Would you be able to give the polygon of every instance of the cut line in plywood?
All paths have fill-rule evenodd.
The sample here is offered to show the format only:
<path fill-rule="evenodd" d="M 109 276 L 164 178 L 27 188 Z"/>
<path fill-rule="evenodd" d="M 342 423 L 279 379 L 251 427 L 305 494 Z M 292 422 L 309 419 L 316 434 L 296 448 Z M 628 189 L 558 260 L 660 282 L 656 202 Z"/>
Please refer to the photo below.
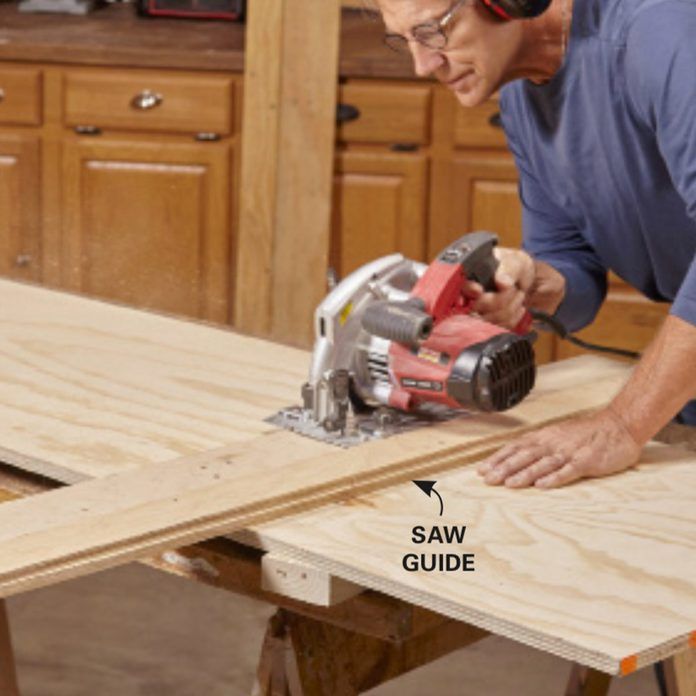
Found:
<path fill-rule="evenodd" d="M 185 321 L 0 279 L 0 460 L 69 483 L 214 449 L 257 436 L 275 429 L 263 420 L 277 409 L 299 401 L 299 387 L 306 378 L 310 358 L 305 352 L 257 340 L 205 324 Z"/>
<path fill-rule="evenodd" d="M 316 566 L 336 576 L 394 596 L 445 615 L 612 674 L 626 674 L 687 649 L 696 621 L 696 454 L 677 448 L 651 443 L 638 467 L 619 476 L 583 482 L 556 491 L 514 490 L 486 487 L 470 467 L 439 474 L 437 486 L 445 502 L 444 516 L 410 483 L 261 525 L 233 535 L 236 540 Z M 401 564 L 405 553 L 474 553 L 474 573 L 407 572 Z M 410 535 L 414 525 L 467 525 L 463 544 L 413 545 Z"/>
<path fill-rule="evenodd" d="M 568 386 L 569 374 L 581 375 L 592 362 L 585 359 L 549 371 L 550 379 L 510 414 L 473 416 L 345 451 L 334 449 L 327 455 L 326 446 L 281 430 L 219 451 L 146 467 L 0 506 L 0 596 L 6 595 L 75 577 L 181 545 L 243 528 L 248 525 L 446 469 L 454 468 L 482 458 L 513 437 L 536 427 L 605 403 L 624 381 L 626 370 L 610 361 L 596 360 L 591 384 Z M 553 375 L 563 387 L 554 387 Z"/>

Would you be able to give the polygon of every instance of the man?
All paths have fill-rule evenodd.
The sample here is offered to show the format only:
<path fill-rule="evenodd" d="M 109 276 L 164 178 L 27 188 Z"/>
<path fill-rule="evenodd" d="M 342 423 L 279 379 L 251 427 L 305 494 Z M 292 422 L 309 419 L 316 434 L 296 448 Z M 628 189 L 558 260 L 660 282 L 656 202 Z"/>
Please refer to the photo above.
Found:
<path fill-rule="evenodd" d="M 462 106 L 476 106 L 501 88 L 501 111 L 505 130 L 519 170 L 525 250 L 501 249 L 497 293 L 481 293 L 475 308 L 484 318 L 513 327 L 527 306 L 553 313 L 573 332 L 591 322 L 606 295 L 606 270 L 611 269 L 653 300 L 673 302 L 671 312 L 621 392 L 600 413 L 542 429 L 507 446 L 478 467 L 487 484 L 551 489 L 581 478 L 614 474 L 635 465 L 646 442 L 681 411 L 682 421 L 696 424 L 696 407 L 684 405 L 696 395 L 696 217 L 696 0 L 573 0 L 445 0 L 376 0 L 385 22 L 388 44 L 411 51 L 417 75 L 432 75 L 453 90 Z M 535 16 L 523 20 L 503 17 L 526 12 Z"/>

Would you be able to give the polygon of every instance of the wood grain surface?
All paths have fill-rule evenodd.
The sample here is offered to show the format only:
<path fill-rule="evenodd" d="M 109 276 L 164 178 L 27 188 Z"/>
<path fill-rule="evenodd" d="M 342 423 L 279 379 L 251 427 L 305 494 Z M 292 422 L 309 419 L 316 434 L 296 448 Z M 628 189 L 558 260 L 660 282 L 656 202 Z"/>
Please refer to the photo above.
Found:
<path fill-rule="evenodd" d="M 581 483 L 559 491 L 511 491 L 484 486 L 468 466 L 521 432 L 604 404 L 625 380 L 629 367 L 599 358 L 581 358 L 544 367 L 534 393 L 510 413 L 470 417 L 345 451 L 267 427 L 261 419 L 277 407 L 294 402 L 307 366 L 307 354 L 215 329 L 2 280 L 0 288 L 0 446 L 15 453 L 18 465 L 72 479 L 106 477 L 0 506 L 0 596 L 56 582 L 201 539 L 255 525 L 255 541 L 348 580 L 611 673 L 681 652 L 695 627 L 696 471 L 693 454 L 654 445 L 634 472 L 604 480 Z M 461 551 L 475 553 L 477 571 L 465 575 L 406 573 L 401 566 L 413 525 L 439 522 L 434 505 L 407 480 L 437 475 L 448 523 L 468 525 Z M 280 524 L 271 520 L 293 513 L 303 514 Z M 322 511 L 306 512 L 330 502 Z"/>
<path fill-rule="evenodd" d="M 481 459 L 511 437 L 547 423 L 603 404 L 625 379 L 625 367 L 608 361 L 583 359 L 552 367 L 534 394 L 509 414 L 472 416 L 345 451 L 280 430 L 223 449 L 147 466 L 1 506 L 0 510 L 0 596 L 64 580 L 155 553 L 165 549 L 239 529 L 286 514 L 460 466 Z M 584 384 L 588 374 L 592 374 L 592 384 Z"/>
<path fill-rule="evenodd" d="M 214 449 L 274 430 L 262 420 L 279 408 L 299 401 L 299 389 L 308 371 L 308 353 L 278 346 L 205 325 L 177 320 L 36 287 L 0 280 L 0 444 L 2 460 L 65 482 L 98 477 L 147 464 Z"/>
<path fill-rule="evenodd" d="M 410 483 L 258 527 L 234 536 L 239 540 L 310 563 L 325 571 L 563 657 L 618 675 L 625 659 L 635 656 L 632 667 L 639 668 L 686 648 L 696 625 L 696 455 L 680 449 L 656 443 L 649 445 L 639 466 L 624 475 L 578 484 L 554 491 L 516 490 L 486 487 L 470 467 L 438 476 L 437 488 L 444 499 L 444 517 L 438 517 L 438 505 Z M 406 572 L 401 565 L 404 553 L 475 553 L 474 573 Z M 411 531 L 414 525 L 468 525 L 463 544 L 412 544 Z"/>

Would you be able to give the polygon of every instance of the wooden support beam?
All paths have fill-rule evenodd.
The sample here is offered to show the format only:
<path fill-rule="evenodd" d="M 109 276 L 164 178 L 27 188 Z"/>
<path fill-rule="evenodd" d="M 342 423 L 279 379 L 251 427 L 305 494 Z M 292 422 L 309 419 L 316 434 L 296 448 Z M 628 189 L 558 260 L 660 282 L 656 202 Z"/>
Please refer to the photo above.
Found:
<path fill-rule="evenodd" d="M 340 23 L 340 4 L 323 0 L 254 0 L 249 6 L 246 34 L 246 57 L 242 146 L 241 193 L 235 303 L 235 325 L 243 331 L 297 345 L 307 345 L 312 341 L 312 313 L 325 294 L 328 261 Z"/>
<path fill-rule="evenodd" d="M 264 643 L 254 692 L 254 696 L 275 696 L 279 694 L 293 696 L 355 696 L 458 649 L 474 643 L 487 635 L 484 631 L 457 622 L 449 621 L 423 634 L 409 640 L 393 644 L 355 633 L 285 611 L 280 609 L 269 623 Z"/>
<path fill-rule="evenodd" d="M 6 607 L 4 600 L 0 599 L 0 693 L 3 696 L 20 696 L 17 679 L 14 656 L 11 639 L 9 623 Z"/>
<path fill-rule="evenodd" d="M 262 585 L 263 589 L 303 601 L 312 604 L 323 606 L 332 606 L 343 602 L 361 593 L 365 588 L 332 575 L 325 571 L 303 562 L 291 558 L 279 553 L 268 553 L 262 557 Z"/>
<path fill-rule="evenodd" d="M 664 662 L 664 669 L 666 686 L 668 696 L 696 696 L 696 631 L 692 640 L 693 647 L 688 650 L 677 654 Z"/>
<path fill-rule="evenodd" d="M 263 590 L 261 586 L 261 560 L 263 552 L 226 539 L 219 538 L 164 553 L 147 561 L 150 566 L 219 588 L 231 591 L 287 609 L 295 613 L 351 631 L 371 636 L 386 641 L 402 641 L 428 631 L 448 620 L 444 616 L 401 600 L 372 591 L 366 591 L 343 603 L 332 607 L 322 607 Z"/>

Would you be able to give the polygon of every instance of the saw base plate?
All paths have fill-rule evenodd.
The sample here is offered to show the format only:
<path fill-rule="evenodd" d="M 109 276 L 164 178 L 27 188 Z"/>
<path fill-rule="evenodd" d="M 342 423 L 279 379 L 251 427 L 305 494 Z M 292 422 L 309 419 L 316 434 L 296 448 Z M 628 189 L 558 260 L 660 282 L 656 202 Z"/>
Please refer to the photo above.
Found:
<path fill-rule="evenodd" d="M 265 419 L 264 421 L 307 437 L 346 449 L 374 440 L 382 439 L 415 429 L 431 426 L 469 414 L 463 410 L 439 409 L 426 410 L 416 413 L 405 413 L 383 407 L 367 414 L 350 413 L 344 429 L 332 431 L 326 429 L 313 418 L 310 412 L 299 406 L 290 406 Z"/>

